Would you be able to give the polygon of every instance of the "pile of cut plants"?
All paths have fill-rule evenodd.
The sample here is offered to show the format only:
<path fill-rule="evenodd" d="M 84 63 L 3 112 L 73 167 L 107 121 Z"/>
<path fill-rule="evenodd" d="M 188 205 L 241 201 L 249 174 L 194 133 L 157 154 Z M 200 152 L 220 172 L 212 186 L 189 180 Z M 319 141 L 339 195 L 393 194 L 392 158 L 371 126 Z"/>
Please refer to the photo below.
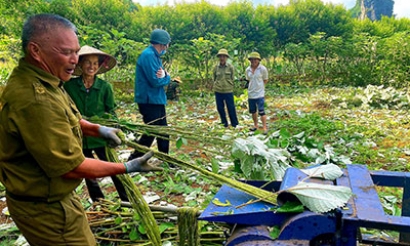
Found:
<path fill-rule="evenodd" d="M 84 184 L 77 189 L 87 213 L 93 232 L 101 245 L 150 245 L 154 242 L 159 245 L 182 245 L 180 241 L 204 245 L 222 245 L 230 228 L 228 225 L 197 221 L 196 217 L 209 203 L 220 204 L 212 198 L 223 183 L 253 195 L 260 200 L 276 204 L 276 194 L 269 192 L 269 194 L 239 184 L 239 179 L 280 180 L 286 168 L 295 167 L 302 169 L 315 165 L 341 168 L 350 163 L 367 164 L 370 170 L 408 171 L 410 151 L 407 147 L 410 139 L 405 134 L 410 126 L 406 110 L 406 98 L 401 90 L 365 88 L 288 88 L 272 86 L 267 88 L 267 111 L 269 126 L 269 134 L 264 136 L 260 130 L 253 133 L 247 129 L 253 124 L 246 107 L 246 98 L 238 96 L 236 100 L 240 128 L 225 128 L 220 125 L 212 95 L 204 93 L 198 98 L 192 97 L 190 92 L 184 92 L 179 102 L 172 102 L 167 106 L 169 127 L 158 127 L 143 125 L 135 105 L 123 102 L 118 98 L 118 119 L 104 118 L 90 118 L 94 122 L 121 128 L 125 134 L 123 146 L 116 150 L 121 162 L 134 148 L 144 152 L 149 151 L 133 141 L 143 133 L 162 138 L 169 138 L 171 142 L 170 155 L 155 152 L 154 162 L 165 169 L 162 173 L 137 174 L 128 179 L 146 199 L 155 223 L 156 240 L 151 240 L 150 230 L 132 203 L 126 204 L 119 202 L 111 183 L 102 184 L 106 199 L 94 204 L 90 204 Z M 400 190 L 380 190 L 380 197 L 386 213 L 398 215 L 401 207 Z M 327 191 L 321 194 L 336 194 L 338 204 L 326 204 L 326 211 L 315 210 L 315 205 L 306 200 L 293 206 L 323 212 L 342 206 L 352 194 L 347 191 Z M 20 235 L 14 226 L 0 229 L 0 239 L 12 244 Z M 197 223 L 197 230 L 180 235 L 179 225 Z M 313 187 L 311 192 L 315 193 L 323 188 Z M 375 235 L 384 235 L 385 232 L 371 231 Z M 395 98 L 390 107 L 388 98 Z M 219 205 L 226 206 L 226 200 Z M 183 213 L 183 220 L 177 217 Z M 395 93 L 390 97 L 385 93 Z M 3 214 L 9 223 L 10 218 Z M 171 163 L 176 168 L 169 168 Z"/>

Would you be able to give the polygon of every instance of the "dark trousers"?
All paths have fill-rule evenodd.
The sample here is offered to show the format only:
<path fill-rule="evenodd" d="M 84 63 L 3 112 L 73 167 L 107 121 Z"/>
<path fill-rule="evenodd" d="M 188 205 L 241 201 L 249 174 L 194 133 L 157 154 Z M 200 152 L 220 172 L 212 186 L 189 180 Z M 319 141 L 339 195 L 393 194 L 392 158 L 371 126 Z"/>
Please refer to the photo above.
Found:
<path fill-rule="evenodd" d="M 165 105 L 147 104 L 138 104 L 139 111 L 143 117 L 143 123 L 150 125 L 167 126 L 166 112 Z M 167 139 L 157 138 L 158 151 L 168 154 L 169 152 L 169 136 L 167 135 L 162 136 Z M 156 137 L 146 135 L 142 135 L 137 143 L 150 148 L 155 138 Z M 129 160 L 137 158 L 143 155 L 137 151 L 136 151 L 129 156 Z"/>
<path fill-rule="evenodd" d="M 217 110 L 220 116 L 221 122 L 226 128 L 229 125 L 226 116 L 225 109 L 225 105 L 226 105 L 231 123 L 232 126 L 235 127 L 238 125 L 238 121 L 234 102 L 234 97 L 233 93 L 221 93 L 215 92 L 215 95 Z"/>
<path fill-rule="evenodd" d="M 99 197 L 100 198 L 104 198 L 104 196 L 99 185 L 97 180 L 95 179 L 85 179 L 89 195 L 93 201 L 97 201 Z M 98 158 L 99 159 L 103 161 L 107 161 L 107 157 L 106 154 L 105 149 L 106 148 L 102 147 L 101 148 L 89 149 L 83 149 L 84 156 L 90 158 L 94 158 L 92 151 L 94 150 L 94 151 Z M 129 201 L 124 187 L 122 183 L 119 179 L 119 178 L 115 176 L 111 176 L 111 178 L 122 201 Z"/>

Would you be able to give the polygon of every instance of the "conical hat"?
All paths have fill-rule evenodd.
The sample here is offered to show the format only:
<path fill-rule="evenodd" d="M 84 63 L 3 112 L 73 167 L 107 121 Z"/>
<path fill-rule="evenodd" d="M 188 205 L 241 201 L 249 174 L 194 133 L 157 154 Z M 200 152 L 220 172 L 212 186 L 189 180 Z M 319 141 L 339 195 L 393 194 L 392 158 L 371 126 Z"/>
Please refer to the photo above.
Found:
<path fill-rule="evenodd" d="M 81 58 L 82 56 L 89 55 L 95 55 L 99 56 L 100 67 L 97 73 L 97 74 L 101 74 L 106 72 L 110 70 L 115 66 L 117 62 L 116 59 L 112 56 L 102 51 L 92 47 L 86 45 L 82 47 L 81 48 L 79 52 L 79 57 Z M 74 75 L 79 76 L 83 73 L 82 72 L 81 68 L 78 63 L 77 65 L 73 74 Z"/>

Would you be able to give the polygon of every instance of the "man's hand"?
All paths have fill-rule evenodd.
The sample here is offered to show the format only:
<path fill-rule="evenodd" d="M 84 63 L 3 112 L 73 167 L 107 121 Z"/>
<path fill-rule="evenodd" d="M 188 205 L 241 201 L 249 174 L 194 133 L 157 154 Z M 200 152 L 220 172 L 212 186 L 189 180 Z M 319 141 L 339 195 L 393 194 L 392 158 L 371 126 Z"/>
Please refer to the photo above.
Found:
<path fill-rule="evenodd" d="M 155 154 L 151 151 L 142 156 L 142 157 L 134 159 L 125 163 L 124 164 L 126 168 L 126 172 L 129 173 L 136 172 L 140 172 L 159 171 L 163 171 L 163 169 L 159 167 L 149 165 L 147 162 L 147 161 Z"/>
<path fill-rule="evenodd" d="M 120 131 L 120 129 L 112 128 L 110 127 L 100 126 L 98 130 L 99 133 L 101 137 L 107 140 L 108 142 L 109 147 L 116 147 L 120 145 L 121 144 L 121 140 L 117 135 Z"/>
<path fill-rule="evenodd" d="M 161 67 L 157 72 L 156 74 L 158 78 L 164 78 L 166 75 L 165 69 L 164 71 Z"/>

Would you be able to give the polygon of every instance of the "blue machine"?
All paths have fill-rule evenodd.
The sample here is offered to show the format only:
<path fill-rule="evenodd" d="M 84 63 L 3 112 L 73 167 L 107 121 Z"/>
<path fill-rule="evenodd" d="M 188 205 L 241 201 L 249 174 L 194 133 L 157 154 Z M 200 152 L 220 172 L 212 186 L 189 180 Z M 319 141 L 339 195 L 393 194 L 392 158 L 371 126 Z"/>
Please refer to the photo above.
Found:
<path fill-rule="evenodd" d="M 343 176 L 333 182 L 334 185 L 346 186 L 352 189 L 353 195 L 344 208 L 337 209 L 331 212 L 323 214 L 314 213 L 307 210 L 301 213 L 276 213 L 272 210 L 278 207 L 264 202 L 259 202 L 236 208 L 236 207 L 256 198 L 225 185 L 224 184 L 214 197 L 223 202 L 228 200 L 233 206 L 223 207 L 211 203 L 200 216 L 199 219 L 216 222 L 222 222 L 235 225 L 225 245 L 229 246 L 262 245 L 260 246 L 298 245 L 357 245 L 357 243 L 376 245 L 410 245 L 410 173 L 381 171 L 369 171 L 365 165 L 347 165 Z M 386 215 L 383 208 L 376 190 L 376 186 L 403 187 L 402 216 L 394 216 Z M 283 190 L 296 184 L 303 179 L 306 179 L 306 174 L 295 168 L 288 168 L 282 182 L 273 182 L 263 188 L 274 191 Z M 400 241 L 396 242 L 374 238 L 361 234 L 359 228 L 369 228 L 396 231 L 400 232 Z M 275 240 L 271 239 L 267 226 L 278 226 L 280 230 L 279 237 Z M 260 187 L 267 182 L 247 181 L 252 185 Z M 317 179 L 309 179 L 304 182 L 330 182 Z M 278 201 L 286 201 L 293 198 L 279 196 Z"/>

